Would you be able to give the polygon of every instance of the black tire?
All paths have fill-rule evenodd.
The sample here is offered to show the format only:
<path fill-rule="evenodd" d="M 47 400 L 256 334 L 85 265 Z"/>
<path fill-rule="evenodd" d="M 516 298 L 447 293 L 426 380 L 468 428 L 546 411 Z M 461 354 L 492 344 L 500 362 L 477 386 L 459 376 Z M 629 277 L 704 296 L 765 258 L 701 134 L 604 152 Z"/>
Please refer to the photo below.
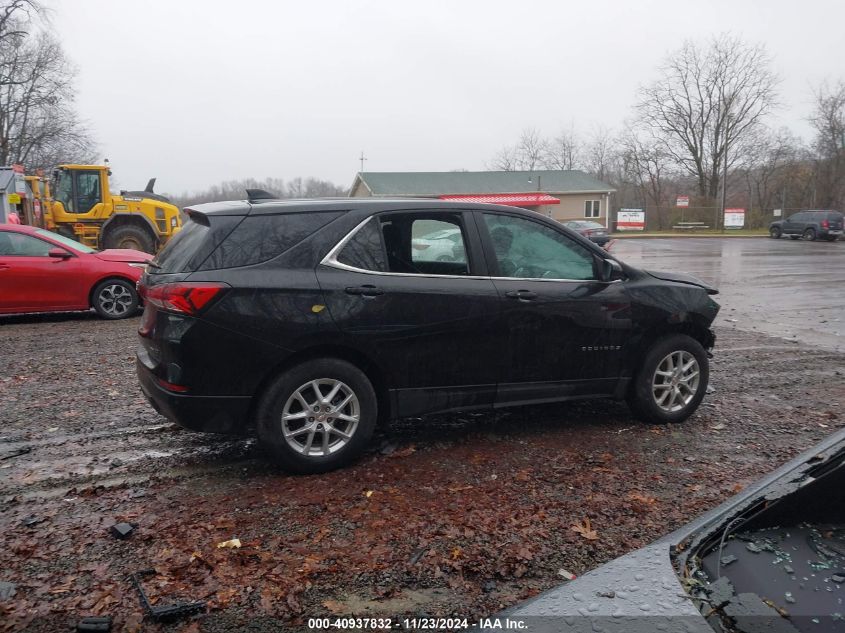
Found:
<path fill-rule="evenodd" d="M 817 239 L 817 235 L 815 229 L 809 228 L 803 232 L 802 236 L 804 240 L 810 241 L 814 241 Z"/>
<path fill-rule="evenodd" d="M 707 354 L 701 344 L 690 336 L 679 334 L 675 334 L 658 339 L 649 349 L 638 372 L 632 382 L 627 400 L 630 408 L 635 417 L 645 422 L 658 424 L 681 423 L 694 413 L 704 397 L 709 379 L 709 364 Z M 696 360 L 699 374 L 694 390 L 687 389 L 684 398 L 692 392 L 692 397 L 678 410 L 670 411 L 661 407 L 656 400 L 654 384 L 658 367 L 673 353 L 680 353 L 690 355 Z M 672 404 L 667 399 L 667 404 Z"/>
<path fill-rule="evenodd" d="M 91 293 L 92 306 L 102 318 L 113 320 L 131 317 L 137 312 L 139 300 L 135 287 L 132 283 L 122 279 L 108 279 L 98 284 Z"/>
<path fill-rule="evenodd" d="M 834 235 L 835 236 L 829 236 L 825 239 L 830 242 L 835 242 L 839 239 L 838 236 Z"/>
<path fill-rule="evenodd" d="M 260 398 L 256 416 L 257 433 L 262 446 L 271 454 L 278 465 L 288 472 L 299 474 L 313 474 L 326 472 L 345 466 L 361 455 L 368 443 L 375 428 L 378 415 L 377 399 L 372 385 L 364 373 L 346 361 L 330 358 L 309 360 L 285 372 L 273 381 Z M 309 416 L 300 423 L 298 419 L 290 421 L 288 431 L 298 435 L 289 440 L 285 438 L 282 418 L 288 404 L 301 410 L 290 412 L 293 417 L 302 411 L 312 411 L 298 404 L 295 395 L 313 381 L 340 382 L 343 386 L 331 402 L 339 405 L 351 392 L 357 400 L 357 423 L 352 429 L 350 438 L 345 440 L 339 435 L 329 434 L 328 446 L 322 442 L 329 424 L 345 424 L 343 431 L 348 431 L 351 423 L 332 418 L 332 412 L 321 412 L 323 417 Z M 319 393 L 324 397 L 331 395 L 332 384 L 318 384 L 320 388 L 329 393 Z M 326 446 L 330 449 L 328 454 L 305 454 L 305 450 L 323 451 Z M 317 400 L 313 391 L 306 391 L 305 401 Z M 345 442 L 331 451 L 331 441 Z M 312 443 L 306 446 L 309 436 L 314 443 L 321 442 L 316 449 Z M 343 408 L 351 416 L 354 409 Z M 313 431 L 303 431 L 306 426 Z"/>
<path fill-rule="evenodd" d="M 770 237 L 774 239 L 780 239 L 782 235 L 782 230 L 778 227 L 771 227 L 770 230 Z"/>
<path fill-rule="evenodd" d="M 155 244 L 155 240 L 148 230 L 135 225 L 122 225 L 107 229 L 104 240 L 104 247 L 108 249 L 129 249 L 138 250 L 152 254 L 156 253 Z"/>

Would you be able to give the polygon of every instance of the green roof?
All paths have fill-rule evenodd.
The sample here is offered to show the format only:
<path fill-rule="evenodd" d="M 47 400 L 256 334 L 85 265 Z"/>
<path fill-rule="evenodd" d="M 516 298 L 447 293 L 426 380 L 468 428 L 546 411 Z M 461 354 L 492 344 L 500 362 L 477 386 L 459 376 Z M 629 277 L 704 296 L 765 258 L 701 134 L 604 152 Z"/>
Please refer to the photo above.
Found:
<path fill-rule="evenodd" d="M 534 171 L 426 172 L 358 172 L 353 190 L 361 179 L 374 196 L 431 196 L 463 194 L 520 193 L 542 191 L 547 193 L 604 192 L 615 191 L 612 186 L 599 180 L 580 170 L 538 170 Z"/>

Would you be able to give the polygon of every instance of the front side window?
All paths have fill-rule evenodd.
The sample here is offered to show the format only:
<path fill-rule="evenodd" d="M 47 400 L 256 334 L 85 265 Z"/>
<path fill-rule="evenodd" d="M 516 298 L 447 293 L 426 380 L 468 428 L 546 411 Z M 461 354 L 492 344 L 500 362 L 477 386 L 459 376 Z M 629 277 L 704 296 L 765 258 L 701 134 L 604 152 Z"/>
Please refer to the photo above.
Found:
<path fill-rule="evenodd" d="M 100 182 L 100 173 L 97 171 L 79 171 L 77 174 L 77 195 L 78 205 L 76 205 L 76 212 L 81 213 L 88 213 L 97 204 L 102 202 Z"/>
<path fill-rule="evenodd" d="M 585 248 L 562 234 L 542 224 L 529 220 L 512 216 L 495 214 L 484 214 L 485 223 L 488 229 L 499 270 L 499 276 L 514 278 L 586 280 L 594 279 L 593 262 L 592 254 Z"/>
<path fill-rule="evenodd" d="M 18 256 L 41 257 L 48 257 L 53 245 L 40 239 L 17 233 L 2 231 L 0 234 L 0 256 Z"/>
<path fill-rule="evenodd" d="M 584 218 L 596 218 L 600 217 L 600 200 L 586 200 L 585 203 L 585 211 Z"/>
<path fill-rule="evenodd" d="M 76 212 L 73 200 L 73 192 L 72 173 L 67 171 L 60 171 L 58 174 L 58 179 L 55 186 L 55 199 L 62 204 L 66 212 L 74 213 Z"/>

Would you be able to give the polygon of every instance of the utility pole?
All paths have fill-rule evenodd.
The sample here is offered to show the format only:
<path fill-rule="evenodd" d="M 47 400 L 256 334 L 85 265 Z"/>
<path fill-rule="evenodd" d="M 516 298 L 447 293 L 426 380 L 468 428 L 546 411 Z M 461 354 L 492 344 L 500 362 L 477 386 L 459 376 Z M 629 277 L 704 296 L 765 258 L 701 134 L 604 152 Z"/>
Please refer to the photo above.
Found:
<path fill-rule="evenodd" d="M 722 228 L 724 232 L 724 223 L 726 204 L 727 175 L 728 159 L 728 145 L 727 138 L 726 136 L 724 155 L 724 161 L 722 179 L 721 214 Z"/>
<path fill-rule="evenodd" d="M 364 172 L 364 163 L 367 159 L 364 154 L 363 150 L 362 149 L 359 159 L 361 164 L 360 169 L 361 172 Z"/>

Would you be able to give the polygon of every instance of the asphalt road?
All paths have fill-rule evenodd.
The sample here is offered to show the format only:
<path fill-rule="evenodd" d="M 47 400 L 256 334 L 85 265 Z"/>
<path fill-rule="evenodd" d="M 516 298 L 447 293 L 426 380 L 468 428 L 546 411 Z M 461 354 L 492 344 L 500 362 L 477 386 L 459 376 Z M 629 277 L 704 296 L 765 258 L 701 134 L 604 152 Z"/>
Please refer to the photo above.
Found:
<path fill-rule="evenodd" d="M 627 263 L 640 268 L 690 273 L 718 287 L 721 295 L 716 299 L 723 306 L 715 325 L 764 333 L 838 351 L 845 350 L 845 242 L 811 242 L 762 238 L 682 238 L 648 239 L 626 238 L 615 242 L 610 251 Z"/>

